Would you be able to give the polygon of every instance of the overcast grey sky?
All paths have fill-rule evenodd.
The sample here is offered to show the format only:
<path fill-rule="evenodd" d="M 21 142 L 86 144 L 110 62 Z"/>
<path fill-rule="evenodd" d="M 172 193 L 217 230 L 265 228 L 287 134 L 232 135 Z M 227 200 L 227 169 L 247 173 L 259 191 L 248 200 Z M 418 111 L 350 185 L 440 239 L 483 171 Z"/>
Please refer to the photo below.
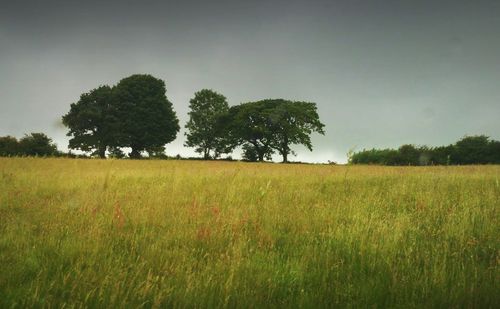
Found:
<path fill-rule="evenodd" d="M 80 94 L 103 84 L 113 85 L 122 78 L 135 73 L 148 73 L 165 80 L 169 97 L 183 127 L 187 120 L 188 104 L 194 92 L 204 88 L 211 88 L 225 95 L 231 105 L 267 98 L 281 98 L 317 102 L 321 119 L 326 125 L 326 136 L 313 136 L 314 151 L 310 152 L 302 146 L 293 147 L 299 153 L 293 160 L 324 162 L 328 160 L 345 162 L 347 150 L 377 147 L 396 147 L 404 143 L 435 145 L 449 144 L 468 134 L 485 134 L 500 140 L 500 1 L 443 1 L 391 0 L 355 1 L 57 1 L 0 1 L 0 134 L 20 137 L 25 133 L 43 131 L 56 141 L 60 149 L 67 149 L 66 129 L 59 125 L 61 116 L 69 110 L 70 103 L 77 101 Z M 175 141 L 167 146 L 167 154 L 195 155 L 192 150 L 183 147 L 184 129 Z"/>

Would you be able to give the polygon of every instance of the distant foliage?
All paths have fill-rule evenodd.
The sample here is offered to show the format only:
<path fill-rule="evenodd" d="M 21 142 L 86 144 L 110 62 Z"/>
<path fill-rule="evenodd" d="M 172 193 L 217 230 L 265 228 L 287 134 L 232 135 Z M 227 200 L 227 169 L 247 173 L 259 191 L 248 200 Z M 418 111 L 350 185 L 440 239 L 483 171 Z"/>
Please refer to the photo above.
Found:
<path fill-rule="evenodd" d="M 262 157 L 261 154 L 256 146 L 250 143 L 244 143 L 242 147 L 243 152 L 242 155 L 242 159 L 245 161 L 254 162 L 266 160 L 271 160 L 272 158 L 272 150 L 268 147 L 266 152 L 265 150 Z"/>
<path fill-rule="evenodd" d="M 222 154 L 229 153 L 233 150 L 234 146 L 228 138 L 225 133 L 218 124 L 220 117 L 229 110 L 229 106 L 227 102 L 226 97 L 212 90 L 207 89 L 203 89 L 195 93 L 194 97 L 190 101 L 190 106 L 189 119 L 185 127 L 189 131 L 185 133 L 187 138 L 185 146 L 190 147 L 194 147 L 196 152 L 202 154 L 204 159 L 218 159 Z"/>
<path fill-rule="evenodd" d="M 435 147 L 404 145 L 397 149 L 374 149 L 357 152 L 350 155 L 349 162 L 353 164 L 403 165 L 410 165 L 414 166 L 423 165 L 453 165 L 476 164 L 500 164 L 500 142 L 491 139 L 484 135 L 478 135 L 476 136 L 467 136 L 452 145 Z"/>
<path fill-rule="evenodd" d="M 166 158 L 165 145 L 175 139 L 180 128 L 178 119 L 171 103 L 166 96 L 165 82 L 148 74 L 136 74 L 123 79 L 115 86 L 104 85 L 81 95 L 78 102 L 71 104 L 70 111 L 62 117 L 63 124 L 69 128 L 69 148 L 79 150 L 104 159 L 107 153 L 110 157 L 119 158 L 124 156 L 123 148 L 130 148 L 129 158 L 140 158 L 145 150 L 151 158 Z M 244 160 L 253 161 L 271 160 L 272 154 L 279 153 L 283 158 L 283 162 L 288 162 L 288 155 L 294 154 L 291 145 L 303 145 L 312 152 L 312 145 L 310 136 L 313 132 L 324 134 L 324 125 L 320 122 L 315 103 L 273 99 L 244 103 L 230 107 L 225 96 L 210 89 L 202 89 L 194 94 L 190 102 L 189 119 L 185 126 L 187 130 L 185 146 L 192 147 L 206 159 L 218 159 L 224 154 L 230 154 L 238 146 L 242 147 Z M 7 139 L 3 143 L 10 143 Z"/>
<path fill-rule="evenodd" d="M 130 147 L 132 150 L 129 156 L 133 158 L 140 158 L 142 151 L 147 151 L 150 156 L 157 156 L 164 151 L 164 145 L 171 142 L 175 139 L 180 128 L 178 119 L 170 101 L 166 98 L 166 89 L 165 82 L 150 75 L 136 74 L 123 79 L 116 85 L 114 92 L 114 99 L 117 111 L 117 117 L 119 124 L 117 135 L 117 146 L 124 147 Z"/>
<path fill-rule="evenodd" d="M 91 156 L 121 158 L 126 156 L 124 148 L 130 149 L 129 158 L 140 158 L 145 151 L 150 158 L 169 159 L 165 152 L 165 145 L 173 141 L 180 129 L 179 122 L 171 102 L 167 99 L 165 82 L 148 74 L 135 74 L 120 80 L 116 86 L 101 86 L 81 95 L 78 102 L 71 104 L 70 111 L 62 117 L 63 122 L 69 129 L 69 148 L 91 153 Z M 189 119 L 185 126 L 187 130 L 185 146 L 192 147 L 206 159 L 218 159 L 224 154 L 231 154 L 236 147 L 242 148 L 242 158 L 246 161 L 259 161 L 272 160 L 272 154 L 280 154 L 284 163 L 288 162 L 289 155 L 294 155 L 293 145 L 303 145 L 312 152 L 311 133 L 325 134 L 324 125 L 320 120 L 315 103 L 280 99 L 268 99 L 244 103 L 230 107 L 225 96 L 210 89 L 203 89 L 195 93 L 189 104 Z M 350 164 L 407 165 L 500 164 L 500 142 L 483 135 L 465 137 L 452 145 L 436 147 L 418 146 L 406 144 L 396 149 L 373 149 L 348 153 Z M 29 155 L 52 155 L 58 152 L 46 135 L 35 133 L 18 141 L 13 136 L 0 137 L 0 156 Z"/>
<path fill-rule="evenodd" d="M 276 100 L 266 100 L 275 105 L 270 115 L 270 121 L 273 133 L 273 141 L 270 146 L 281 155 L 284 163 L 288 162 L 288 154 L 294 154 L 290 145 L 304 145 L 312 152 L 312 144 L 310 135 L 314 132 L 324 135 L 324 124 L 320 122 L 315 103 L 307 102 L 296 102 L 280 99 Z"/>
<path fill-rule="evenodd" d="M 244 103 L 230 108 L 226 115 L 219 119 L 224 123 L 227 136 L 237 145 L 242 146 L 243 150 L 243 158 L 250 161 L 263 161 L 270 158 L 273 153 L 278 152 L 282 157 L 284 162 L 288 162 L 288 155 L 293 153 L 291 145 L 302 144 L 312 151 L 312 144 L 310 138 L 311 133 L 316 132 L 324 135 L 324 125 L 320 122 L 315 103 L 290 101 L 282 99 L 270 99 L 254 102 Z"/>
<path fill-rule="evenodd" d="M 500 163 L 500 154 L 499 141 L 490 140 L 487 136 L 482 135 L 478 136 L 468 136 L 463 138 L 454 145 L 454 151 L 451 155 L 452 162 L 460 164 L 477 164 Z"/>
<path fill-rule="evenodd" d="M 19 154 L 19 144 L 18 140 L 14 137 L 10 136 L 2 136 L 4 137 L 0 137 L 0 156 L 15 156 Z"/>
<path fill-rule="evenodd" d="M 70 111 L 62 117 L 63 124 L 69 128 L 69 132 L 66 135 L 70 137 L 69 144 L 69 148 L 81 150 L 85 152 L 92 152 L 93 155 L 97 155 L 101 158 L 105 158 L 106 149 L 110 146 L 114 144 L 116 140 L 118 120 L 116 116 L 116 110 L 112 95 L 112 88 L 108 86 L 101 86 L 81 95 L 79 101 L 71 104 Z"/>
<path fill-rule="evenodd" d="M 233 106 L 230 108 L 226 115 L 220 118 L 221 123 L 227 135 L 237 145 L 242 147 L 244 151 L 243 158 L 250 161 L 263 161 L 271 156 L 274 151 L 271 146 L 273 139 L 273 133 L 269 120 L 272 107 L 265 103 L 259 102 L 251 102 Z"/>
<path fill-rule="evenodd" d="M 133 149 L 129 155 L 133 158 L 140 158 L 143 151 L 147 151 L 150 157 L 164 157 L 164 145 L 174 140 L 180 128 L 177 117 L 172 107 L 172 103 L 167 100 L 165 82 L 150 75 L 136 74 L 121 80 L 117 85 L 112 87 L 105 85 L 99 87 L 81 95 L 80 100 L 72 104 L 69 112 L 62 117 L 63 122 L 69 129 L 67 136 L 71 136 L 68 148 L 82 150 L 105 159 L 107 151 L 111 157 L 120 158 L 124 156 L 122 148 L 127 147 Z"/>
<path fill-rule="evenodd" d="M 19 140 L 18 141 L 15 137 L 9 136 L 0 137 L 0 156 L 57 156 L 62 154 L 57 150 L 57 145 L 53 143 L 53 141 L 43 133 L 32 133 L 26 135 Z"/>

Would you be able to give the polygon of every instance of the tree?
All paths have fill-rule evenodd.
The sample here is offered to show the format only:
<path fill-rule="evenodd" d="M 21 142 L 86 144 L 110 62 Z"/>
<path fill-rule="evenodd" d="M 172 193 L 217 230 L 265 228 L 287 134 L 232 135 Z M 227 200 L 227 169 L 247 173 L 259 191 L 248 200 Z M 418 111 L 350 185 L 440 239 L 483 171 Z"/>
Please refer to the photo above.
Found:
<path fill-rule="evenodd" d="M 484 135 L 479 135 L 477 136 L 466 136 L 457 142 L 454 146 L 454 153 L 452 156 L 454 163 L 461 164 L 483 164 L 488 163 L 489 155 L 489 143 L 490 145 L 489 137 Z"/>
<path fill-rule="evenodd" d="M 231 152 L 234 147 L 232 145 L 225 135 L 224 132 L 218 124 L 220 117 L 230 109 L 224 96 L 212 90 L 207 89 L 203 89 L 195 93 L 194 97 L 190 101 L 190 105 L 189 120 L 185 126 L 188 132 L 186 133 L 187 139 L 185 146 L 190 147 L 195 147 L 195 151 L 202 154 L 204 159 L 217 158 L 222 154 Z"/>
<path fill-rule="evenodd" d="M 446 146 L 442 146 L 434 147 L 429 150 L 429 154 L 430 156 L 429 160 L 431 164 L 442 165 L 448 165 L 452 164 L 451 159 L 452 154 L 454 151 L 454 147 L 453 145 L 450 145 Z"/>
<path fill-rule="evenodd" d="M 350 158 L 349 163 L 354 164 L 366 164 L 389 165 L 400 165 L 401 160 L 398 150 L 392 149 L 372 149 L 368 150 L 364 149 L 362 151 L 353 153 Z"/>
<path fill-rule="evenodd" d="M 271 110 L 269 113 L 269 118 L 273 140 L 270 146 L 282 155 L 284 163 L 288 162 L 288 155 L 293 152 L 290 147 L 292 144 L 302 144 L 312 151 L 312 145 L 310 136 L 313 131 L 324 135 L 324 124 L 320 122 L 315 103 L 305 102 L 299 102 L 289 101 L 281 99 L 275 100 L 265 100 L 260 102 L 267 105 Z"/>
<path fill-rule="evenodd" d="M 50 156 L 58 154 L 57 147 L 50 138 L 43 133 L 31 133 L 30 135 L 26 135 L 20 139 L 19 143 L 19 147 L 20 151 L 23 155 L 32 156 Z"/>
<path fill-rule="evenodd" d="M 19 154 L 19 144 L 16 138 L 11 136 L 3 136 L 1 137 L 0 138 L 0 157 L 3 156 L 14 156 Z"/>
<path fill-rule="evenodd" d="M 489 152 L 489 157 L 488 162 L 491 163 L 496 164 L 500 164 L 500 141 L 492 140 L 491 140 L 489 145 L 488 154 Z"/>
<path fill-rule="evenodd" d="M 219 123 L 223 127 L 229 141 L 234 145 L 243 145 L 244 153 L 248 154 L 247 159 L 255 159 L 259 161 L 263 161 L 271 156 L 273 152 L 271 145 L 273 140 L 269 115 L 272 109 L 267 102 L 250 102 L 241 104 L 236 106 L 232 106 L 227 113 L 219 118 Z"/>
<path fill-rule="evenodd" d="M 112 95 L 112 88 L 108 86 L 104 85 L 90 91 L 81 95 L 79 101 L 71 104 L 70 111 L 62 117 L 63 124 L 69 128 L 67 135 L 71 137 L 69 144 L 69 149 L 79 149 L 86 152 L 91 151 L 96 154 L 101 158 L 105 158 L 106 149 L 114 144 L 116 140 L 118 120 L 116 117 L 116 111 Z"/>
<path fill-rule="evenodd" d="M 397 165 L 411 165 L 415 166 L 420 164 L 420 158 L 421 152 L 418 148 L 413 145 L 409 144 L 406 144 L 399 147 L 398 152 Z"/>
<path fill-rule="evenodd" d="M 157 149 L 174 140 L 180 128 L 178 120 L 171 103 L 166 96 L 165 82 L 150 75 L 136 74 L 121 80 L 115 88 L 114 93 L 117 106 L 117 114 L 120 121 L 119 134 L 117 137 L 117 142 L 119 146 L 133 148 L 129 156 L 133 158 L 140 158 L 142 151 L 149 149 Z"/>
<path fill-rule="evenodd" d="M 230 108 L 226 116 L 220 119 L 229 124 L 226 130 L 230 140 L 234 140 L 237 145 L 243 146 L 245 159 L 251 160 L 256 157 L 258 161 L 262 161 L 266 158 L 268 158 L 276 151 L 283 156 L 283 162 L 288 162 L 288 155 L 292 152 L 291 145 L 298 144 L 304 145 L 310 150 L 312 150 L 312 144 L 310 139 L 310 135 L 313 131 L 324 135 L 324 125 L 320 122 L 315 103 L 305 102 L 297 102 L 280 99 L 270 99 L 253 102 L 245 103 Z"/>
<path fill-rule="evenodd" d="M 244 143 L 242 147 L 243 152 L 242 155 L 242 159 L 245 161 L 254 162 L 268 160 L 272 160 L 272 153 L 273 155 L 271 148 L 270 150 L 264 153 L 263 159 L 259 159 L 259 152 L 258 152 L 256 147 L 250 143 Z"/>

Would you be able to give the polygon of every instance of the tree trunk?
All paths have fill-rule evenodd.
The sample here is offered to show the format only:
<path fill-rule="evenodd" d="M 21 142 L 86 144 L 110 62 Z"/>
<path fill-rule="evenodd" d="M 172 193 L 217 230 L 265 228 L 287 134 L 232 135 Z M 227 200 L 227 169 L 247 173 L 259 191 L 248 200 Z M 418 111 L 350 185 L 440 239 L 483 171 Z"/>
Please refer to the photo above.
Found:
<path fill-rule="evenodd" d="M 98 154 L 100 158 L 104 159 L 106 158 L 105 154 L 106 150 L 106 146 L 100 146 L 98 150 Z"/>
<path fill-rule="evenodd" d="M 283 163 L 287 163 L 288 162 L 287 157 L 290 150 L 288 146 L 288 137 L 286 134 L 283 139 L 282 149 Z"/>
<path fill-rule="evenodd" d="M 285 163 L 289 162 L 288 161 L 287 159 L 288 153 L 286 150 L 282 152 L 283 160 L 282 162 Z"/>

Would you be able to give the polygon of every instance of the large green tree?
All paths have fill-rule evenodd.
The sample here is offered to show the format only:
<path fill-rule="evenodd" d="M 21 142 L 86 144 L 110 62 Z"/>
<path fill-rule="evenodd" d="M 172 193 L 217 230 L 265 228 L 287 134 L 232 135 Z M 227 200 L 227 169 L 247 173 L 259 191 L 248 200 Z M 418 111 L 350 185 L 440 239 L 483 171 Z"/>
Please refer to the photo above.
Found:
<path fill-rule="evenodd" d="M 87 152 L 92 151 L 100 157 L 104 159 L 107 147 L 114 145 L 116 141 L 118 120 L 112 94 L 112 88 L 108 86 L 104 85 L 90 91 L 81 95 L 79 101 L 71 104 L 70 111 L 62 117 L 63 124 L 69 128 L 67 135 L 71 137 L 69 141 L 69 149 L 78 149 Z"/>
<path fill-rule="evenodd" d="M 324 125 L 320 122 L 315 103 L 290 101 L 281 99 L 269 99 L 254 102 L 244 103 L 237 106 L 231 107 L 226 117 L 225 121 L 229 123 L 228 130 L 229 134 L 237 144 L 243 146 L 244 153 L 244 157 L 250 160 L 256 159 L 259 161 L 263 161 L 268 158 L 276 151 L 283 157 L 283 162 L 288 162 L 288 154 L 293 153 L 291 146 L 295 144 L 302 144 L 312 151 L 312 145 L 310 137 L 311 133 L 316 132 L 324 135 Z"/>
<path fill-rule="evenodd" d="M 119 133 L 117 137 L 118 144 L 123 147 L 130 147 L 132 150 L 129 157 L 135 158 L 139 158 L 142 151 L 146 150 L 157 155 L 159 149 L 163 149 L 164 145 L 174 140 L 180 128 L 177 116 L 173 109 L 172 104 L 166 97 L 166 89 L 164 81 L 149 75 L 136 74 L 123 79 L 117 84 L 114 90 L 114 96 L 117 106 L 117 114 L 120 121 Z"/>
<path fill-rule="evenodd" d="M 218 120 L 223 124 L 225 133 L 230 141 L 235 145 L 239 145 L 243 147 L 244 153 L 244 158 L 253 161 L 263 161 L 271 156 L 273 152 L 271 145 L 273 141 L 273 136 L 272 127 L 270 121 L 270 115 L 274 107 L 266 101 L 256 102 L 243 103 L 236 106 L 232 106 L 226 114 Z"/>
<path fill-rule="evenodd" d="M 320 122 L 315 103 L 295 101 L 291 101 L 279 99 L 273 100 L 266 100 L 259 102 L 271 108 L 269 117 L 272 135 L 272 141 L 269 146 L 276 150 L 282 157 L 284 163 L 288 162 L 288 155 L 293 152 L 290 145 L 299 144 L 306 146 L 312 152 L 312 145 L 310 135 L 314 132 L 324 134 L 324 124 Z"/>
<path fill-rule="evenodd" d="M 203 89 L 195 93 L 194 97 L 190 101 L 190 106 L 189 119 L 185 127 L 188 131 L 186 134 L 187 140 L 184 146 L 195 147 L 195 151 L 202 154 L 204 159 L 217 158 L 222 154 L 231 152 L 233 148 L 231 143 L 224 132 L 219 125 L 219 118 L 230 109 L 225 96 L 209 89 Z"/>

